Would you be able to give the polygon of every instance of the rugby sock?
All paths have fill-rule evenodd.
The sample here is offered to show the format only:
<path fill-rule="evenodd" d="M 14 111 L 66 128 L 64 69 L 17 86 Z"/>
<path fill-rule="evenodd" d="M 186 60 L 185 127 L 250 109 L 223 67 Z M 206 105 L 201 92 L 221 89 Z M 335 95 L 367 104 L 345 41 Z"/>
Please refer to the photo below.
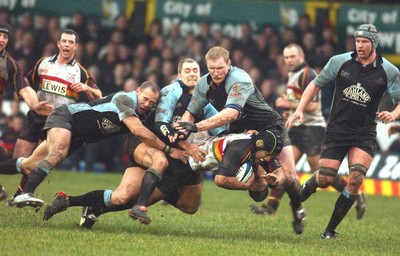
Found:
<path fill-rule="evenodd" d="M 340 195 L 337 200 L 331 217 L 327 227 L 326 229 L 329 230 L 335 230 L 336 228 L 344 218 L 354 203 L 355 201 L 355 195 L 350 194 L 347 190 L 348 189 L 344 189 L 342 193 Z"/>
<path fill-rule="evenodd" d="M 356 196 L 356 205 L 362 205 L 364 203 L 361 195 L 361 192 L 359 192 Z"/>
<path fill-rule="evenodd" d="M 150 196 L 156 187 L 159 182 L 161 178 L 160 172 L 157 171 L 151 168 L 149 168 L 143 177 L 139 195 L 137 200 L 136 205 L 143 205 L 147 206 L 147 203 Z"/>
<path fill-rule="evenodd" d="M 24 193 L 28 193 L 33 194 L 35 190 L 46 177 L 49 174 L 40 168 L 37 167 L 33 169 L 30 176 L 27 181 L 25 187 L 23 191 Z"/>
<path fill-rule="evenodd" d="M 280 201 L 283 196 L 285 192 L 284 188 L 282 187 L 277 187 L 273 189 L 272 189 L 269 197 L 268 204 L 272 209 L 276 211 L 278 209 L 280 202 Z"/>
<path fill-rule="evenodd" d="M 16 158 L 14 159 L 9 159 L 0 163 L 0 173 L 3 174 L 11 175 L 13 174 L 17 174 L 19 173 L 16 166 L 17 159 Z"/>
<path fill-rule="evenodd" d="M 285 185 L 285 191 L 287 192 L 290 199 L 290 203 L 294 216 L 296 215 L 296 211 L 300 209 L 302 207 L 301 204 L 302 199 L 301 190 L 300 184 L 297 185 L 296 183 L 300 181 L 296 180 L 292 185 Z"/>
<path fill-rule="evenodd" d="M 315 193 L 318 186 L 316 179 L 316 177 L 318 170 L 311 175 L 311 177 L 303 184 L 302 191 L 302 202 L 303 202 L 308 199 L 311 195 L 311 194 Z"/>
<path fill-rule="evenodd" d="M 122 205 L 113 205 L 109 207 L 105 206 L 99 208 L 99 210 L 102 212 L 100 213 L 114 212 L 121 211 L 125 210 L 130 209 L 132 208 L 134 204 L 133 201 L 131 201 L 126 204 Z"/>
<path fill-rule="evenodd" d="M 82 195 L 78 196 L 69 196 L 69 200 L 70 206 L 92 206 L 97 207 L 95 206 L 101 207 L 105 207 L 104 198 L 104 194 L 105 190 L 95 190 L 97 191 L 92 191 Z"/>
<path fill-rule="evenodd" d="M 337 191 L 342 192 L 346 186 L 347 184 L 347 182 L 342 176 L 338 175 L 335 178 L 335 179 L 332 184 L 332 188 L 333 186 Z"/>
<path fill-rule="evenodd" d="M 23 192 L 29 177 L 26 175 L 24 173 L 20 181 L 17 191 L 15 192 L 14 197 L 15 197 L 19 195 Z"/>

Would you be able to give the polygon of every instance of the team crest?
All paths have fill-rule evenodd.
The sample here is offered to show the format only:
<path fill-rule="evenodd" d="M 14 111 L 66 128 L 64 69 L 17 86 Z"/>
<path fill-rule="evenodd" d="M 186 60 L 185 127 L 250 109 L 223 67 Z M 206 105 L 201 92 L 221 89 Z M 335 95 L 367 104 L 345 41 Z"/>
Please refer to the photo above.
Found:
<path fill-rule="evenodd" d="M 101 124 L 102 127 L 106 134 L 112 134 L 118 132 L 120 129 L 120 127 L 116 125 L 109 120 L 105 118 L 103 118 Z"/>
<path fill-rule="evenodd" d="M 258 139 L 256 142 L 256 147 L 261 148 L 265 147 L 264 146 L 264 141 L 262 139 Z"/>

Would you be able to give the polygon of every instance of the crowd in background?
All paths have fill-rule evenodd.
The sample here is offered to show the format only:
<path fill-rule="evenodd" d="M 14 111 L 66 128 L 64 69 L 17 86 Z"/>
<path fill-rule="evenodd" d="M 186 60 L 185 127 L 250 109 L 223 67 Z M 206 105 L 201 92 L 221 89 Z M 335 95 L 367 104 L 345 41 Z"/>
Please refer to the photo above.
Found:
<path fill-rule="evenodd" d="M 179 25 L 172 25 L 168 31 L 163 31 L 161 22 L 154 19 L 144 37 L 138 38 L 132 31 L 132 25 L 129 19 L 122 15 L 118 16 L 112 27 L 105 27 L 95 18 L 86 16 L 80 12 L 74 14 L 70 23 L 65 26 L 74 30 L 80 35 L 80 46 L 78 50 L 77 58 L 95 80 L 104 95 L 123 90 L 132 91 L 145 80 L 154 81 L 162 87 L 167 85 L 176 78 L 177 64 L 182 57 L 191 57 L 200 63 L 202 75 L 207 72 L 203 56 L 211 46 L 220 45 L 230 51 L 232 64 L 246 70 L 251 76 L 269 104 L 274 108 L 275 100 L 285 87 L 287 73 L 281 50 L 290 43 L 298 43 L 303 47 L 307 63 L 318 72 L 334 54 L 354 50 L 354 37 L 348 37 L 344 45 L 337 45 L 336 34 L 333 28 L 327 25 L 317 32 L 307 15 L 301 15 L 298 27 L 281 29 L 266 24 L 258 35 L 254 33 L 249 23 L 240 24 L 240 35 L 234 38 L 224 35 L 221 30 L 212 31 L 210 22 L 200 22 L 198 33 L 192 33 L 182 36 Z M 59 18 L 27 13 L 18 17 L 5 10 L 0 10 L 0 19 L 9 22 L 13 28 L 7 49 L 19 63 L 24 72 L 30 71 L 39 58 L 57 53 L 57 42 L 61 29 Z M 124 152 L 125 136 L 88 145 L 68 159 L 61 167 L 68 169 L 122 171 L 128 160 Z M 23 125 L 23 117 L 14 98 L 14 94 L 11 87 L 5 97 L 12 102 L 11 115 L 2 114 L 0 121 L 0 145 L 9 147 L 12 151 L 13 142 Z M 332 92 L 325 88 L 322 92 L 323 116 L 328 117 Z"/>

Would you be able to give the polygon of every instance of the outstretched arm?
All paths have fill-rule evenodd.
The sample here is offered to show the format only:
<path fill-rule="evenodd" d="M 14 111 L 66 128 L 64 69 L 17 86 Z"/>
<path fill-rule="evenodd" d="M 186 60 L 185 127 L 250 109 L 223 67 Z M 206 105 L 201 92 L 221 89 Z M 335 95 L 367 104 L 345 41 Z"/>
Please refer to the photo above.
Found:
<path fill-rule="evenodd" d="M 47 103 L 47 101 L 43 101 L 39 102 L 36 92 L 29 86 L 26 86 L 19 91 L 19 94 L 23 99 L 28 106 L 39 115 L 46 116 L 48 116 L 51 111 L 53 111 L 54 107 L 50 104 Z"/>
<path fill-rule="evenodd" d="M 295 120 L 299 119 L 300 122 L 303 122 L 303 114 L 307 106 L 312 100 L 319 91 L 319 87 L 316 86 L 314 82 L 310 82 L 310 83 L 307 87 L 303 93 L 298 106 L 295 112 L 291 115 L 286 123 L 286 127 L 288 128 L 292 126 L 292 125 Z"/>

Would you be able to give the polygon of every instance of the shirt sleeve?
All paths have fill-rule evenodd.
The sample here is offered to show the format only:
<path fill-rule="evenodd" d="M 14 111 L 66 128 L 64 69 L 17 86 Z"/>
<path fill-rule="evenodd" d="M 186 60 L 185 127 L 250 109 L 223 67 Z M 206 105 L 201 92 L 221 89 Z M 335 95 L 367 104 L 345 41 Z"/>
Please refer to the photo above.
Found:
<path fill-rule="evenodd" d="M 323 87 L 328 86 L 335 80 L 342 65 L 347 61 L 351 59 L 351 52 L 333 56 L 328 62 L 317 77 L 313 80 L 315 84 L 319 87 Z"/>
<path fill-rule="evenodd" d="M 135 110 L 137 106 L 137 99 L 136 97 L 136 101 L 131 97 L 125 93 L 118 93 L 120 94 L 116 94 L 113 98 L 113 101 L 118 110 L 118 114 L 121 121 L 126 118 L 132 116 L 138 117 L 138 116 Z"/>
<path fill-rule="evenodd" d="M 388 78 L 387 85 L 387 91 L 389 94 L 394 104 L 397 105 L 400 101 L 400 73 L 398 68 L 397 68 L 386 60 L 384 59 L 383 63 L 383 67 L 387 75 L 387 80 Z"/>

